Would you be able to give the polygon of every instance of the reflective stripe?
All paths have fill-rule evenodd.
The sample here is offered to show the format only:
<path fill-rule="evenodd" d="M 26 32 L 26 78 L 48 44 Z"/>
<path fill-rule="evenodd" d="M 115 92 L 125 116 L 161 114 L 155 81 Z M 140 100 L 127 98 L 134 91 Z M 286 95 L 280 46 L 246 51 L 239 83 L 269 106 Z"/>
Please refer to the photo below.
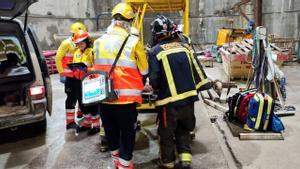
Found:
<path fill-rule="evenodd" d="M 84 119 L 83 123 L 88 124 L 92 124 L 92 122 L 90 120 Z"/>
<path fill-rule="evenodd" d="M 91 124 L 89 123 L 83 122 L 81 125 L 85 127 L 91 127 Z"/>
<path fill-rule="evenodd" d="M 143 71 L 141 71 L 139 72 L 143 75 L 147 75 L 149 72 L 149 70 L 147 69 Z"/>
<path fill-rule="evenodd" d="M 205 78 L 197 62 L 194 57 L 191 57 L 193 63 L 197 72 L 200 77 L 201 81 L 197 84 L 196 85 L 196 89 L 198 89 L 205 84 L 209 82 L 207 78 Z"/>
<path fill-rule="evenodd" d="M 179 160 L 185 162 L 191 162 L 192 160 L 192 155 L 189 153 L 183 153 L 179 154 Z"/>
<path fill-rule="evenodd" d="M 73 57 L 73 53 L 66 53 L 64 57 Z"/>
<path fill-rule="evenodd" d="M 198 89 L 205 84 L 209 82 L 208 79 L 204 78 L 206 79 L 202 79 L 196 86 L 196 89 Z"/>
<path fill-rule="evenodd" d="M 267 104 L 268 104 L 267 110 L 267 114 L 265 122 L 263 128 L 263 130 L 267 130 L 268 124 L 269 124 L 269 120 L 271 112 L 273 99 L 271 97 L 267 96 L 268 101 L 267 99 L 268 102 Z"/>
<path fill-rule="evenodd" d="M 156 103 L 157 106 L 164 105 L 169 104 L 167 103 L 178 101 L 186 98 L 192 96 L 197 96 L 197 91 L 195 90 L 191 90 L 193 91 L 189 91 L 175 96 L 171 96 L 161 100 L 157 100 Z"/>
<path fill-rule="evenodd" d="M 63 69 L 63 72 L 66 73 L 71 73 L 73 72 L 69 69 Z"/>
<path fill-rule="evenodd" d="M 119 158 L 119 161 L 121 165 L 125 166 L 129 166 L 131 162 L 131 160 L 128 161 L 121 158 Z"/>
<path fill-rule="evenodd" d="M 66 112 L 69 113 L 75 113 L 75 109 L 66 109 Z"/>
<path fill-rule="evenodd" d="M 66 119 L 69 120 L 73 120 L 75 116 L 67 116 Z"/>
<path fill-rule="evenodd" d="M 137 96 L 119 96 L 117 100 L 110 102 L 103 102 L 106 104 L 123 104 L 138 103 L 142 103 L 142 99 L 141 95 Z"/>
<path fill-rule="evenodd" d="M 96 58 L 99 58 L 99 50 L 100 42 L 101 41 L 97 40 L 95 42 L 95 56 L 94 57 L 96 63 Z"/>
<path fill-rule="evenodd" d="M 161 52 L 157 55 L 157 58 L 161 58 L 159 59 L 163 61 L 162 62 L 166 75 L 166 80 L 167 78 L 169 88 L 172 96 L 178 95 L 177 94 L 177 92 L 173 77 L 172 73 L 168 59 L 167 54 L 168 56 L 169 52 L 163 52 L 165 51 Z"/>
<path fill-rule="evenodd" d="M 118 95 L 123 96 L 140 96 L 142 91 L 143 90 L 131 89 L 115 89 L 115 91 L 116 91 Z"/>
<path fill-rule="evenodd" d="M 175 165 L 174 162 L 169 162 L 171 163 L 162 163 L 161 166 L 162 166 L 169 169 L 173 169 Z"/>
<path fill-rule="evenodd" d="M 98 122 L 96 122 L 92 124 L 94 128 L 99 128 L 100 127 L 100 123 Z"/>
<path fill-rule="evenodd" d="M 257 97 L 254 97 L 256 101 L 257 100 L 259 103 L 259 107 L 256 121 L 254 129 L 255 128 L 257 130 L 259 129 L 262 116 L 263 112 L 264 102 L 264 100 L 263 96 L 259 93 L 258 92 L 255 96 Z"/>
<path fill-rule="evenodd" d="M 185 48 L 183 46 L 182 48 L 178 48 L 170 49 L 163 51 L 162 51 L 156 56 L 158 60 L 160 60 L 165 56 L 169 55 L 170 54 L 182 52 L 190 53 L 188 52 L 190 51 Z"/>
<path fill-rule="evenodd" d="M 115 65 L 118 66 L 127 67 L 135 69 L 137 69 L 136 63 L 134 62 L 128 61 L 130 60 L 126 60 L 122 59 L 124 60 L 118 60 L 117 64 Z M 94 64 L 99 65 L 112 65 L 115 59 L 105 58 L 97 58 L 96 57 L 95 62 Z"/>
<path fill-rule="evenodd" d="M 91 119 L 99 119 L 100 117 L 100 115 L 96 115 L 91 117 L 93 118 Z"/>
<path fill-rule="evenodd" d="M 100 135 L 101 136 L 105 136 L 105 132 L 103 128 L 100 130 L 99 136 Z"/>

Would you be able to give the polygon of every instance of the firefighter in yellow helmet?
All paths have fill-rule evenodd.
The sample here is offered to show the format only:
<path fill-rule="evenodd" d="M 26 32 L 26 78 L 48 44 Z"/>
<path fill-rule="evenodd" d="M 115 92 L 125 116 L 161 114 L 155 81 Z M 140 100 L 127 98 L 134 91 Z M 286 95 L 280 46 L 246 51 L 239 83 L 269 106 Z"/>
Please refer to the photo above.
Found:
<path fill-rule="evenodd" d="M 84 117 L 83 121 L 79 127 L 78 125 L 77 132 L 80 132 L 88 130 L 88 135 L 92 135 L 98 133 L 100 130 L 100 119 L 97 106 L 91 105 L 93 106 L 87 106 L 82 104 L 82 93 L 81 82 L 82 78 L 87 74 L 88 69 L 92 67 L 94 59 L 93 60 L 92 42 L 90 39 L 89 34 L 88 32 L 81 30 L 78 31 L 78 32 L 74 34 L 73 39 L 74 42 L 77 48 L 74 53 L 73 62 L 74 63 L 83 63 L 88 67 L 82 67 L 74 68 L 72 69 L 74 76 L 74 83 L 71 85 L 74 85 L 77 90 L 75 91 L 74 92 L 80 106 L 83 111 L 83 117 Z"/>
<path fill-rule="evenodd" d="M 76 47 L 73 41 L 72 40 L 73 35 L 79 31 L 80 30 L 86 31 L 86 29 L 85 25 L 80 22 L 76 22 L 71 25 L 70 30 L 70 34 L 71 32 L 72 36 L 62 41 L 57 51 L 56 58 L 55 56 L 56 65 L 58 72 L 60 76 L 60 80 L 65 86 L 65 92 L 67 96 L 66 101 L 65 99 L 66 119 L 66 129 L 76 128 L 77 126 L 75 122 L 75 112 L 76 98 L 74 94 L 74 86 L 73 84 L 75 79 L 74 76 L 73 72 L 68 68 L 67 64 L 72 63 L 73 61 L 73 55 L 75 51 Z"/>
<path fill-rule="evenodd" d="M 135 15 L 131 6 L 125 3 L 119 3 L 114 8 L 112 12 L 113 20 L 106 33 L 94 42 L 94 69 L 108 72 L 117 56 L 117 53 L 122 52 L 110 77 L 114 82 L 114 89 L 118 96 L 116 100 L 100 104 L 100 113 L 102 121 L 104 125 L 105 132 L 108 142 L 115 168 L 122 169 L 133 169 L 132 159 L 132 155 L 135 142 L 135 137 L 137 117 L 137 113 L 136 106 L 142 102 L 141 93 L 144 87 L 142 79 L 148 72 L 148 64 L 144 48 L 138 36 L 131 34 L 131 23 Z M 124 46 L 122 51 L 121 46 Z"/>

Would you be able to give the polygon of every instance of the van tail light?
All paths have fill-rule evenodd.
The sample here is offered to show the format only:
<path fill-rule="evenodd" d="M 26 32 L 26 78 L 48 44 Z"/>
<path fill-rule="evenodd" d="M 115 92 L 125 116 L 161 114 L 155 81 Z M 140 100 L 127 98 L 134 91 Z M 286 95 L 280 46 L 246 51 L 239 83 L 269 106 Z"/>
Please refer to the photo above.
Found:
<path fill-rule="evenodd" d="M 45 87 L 43 86 L 33 86 L 35 87 L 31 87 L 29 93 L 30 91 L 30 95 L 32 99 L 32 100 L 36 100 L 43 99 L 45 96 Z"/>

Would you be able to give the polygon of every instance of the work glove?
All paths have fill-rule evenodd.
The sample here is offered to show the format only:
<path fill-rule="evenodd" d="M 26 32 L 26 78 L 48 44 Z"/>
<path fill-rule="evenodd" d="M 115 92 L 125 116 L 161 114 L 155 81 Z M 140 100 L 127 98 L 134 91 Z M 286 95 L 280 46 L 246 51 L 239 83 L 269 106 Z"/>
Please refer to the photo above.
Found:
<path fill-rule="evenodd" d="M 143 92 L 153 92 L 153 89 L 151 85 L 150 84 L 146 84 L 144 87 Z"/>
<path fill-rule="evenodd" d="M 64 84 L 66 81 L 66 76 L 60 76 L 60 82 Z"/>

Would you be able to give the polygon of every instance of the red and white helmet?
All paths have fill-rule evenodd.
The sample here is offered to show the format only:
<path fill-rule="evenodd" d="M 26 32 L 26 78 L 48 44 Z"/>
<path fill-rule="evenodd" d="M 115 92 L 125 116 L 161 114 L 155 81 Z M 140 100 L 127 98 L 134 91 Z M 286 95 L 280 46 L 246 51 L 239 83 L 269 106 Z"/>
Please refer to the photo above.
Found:
<path fill-rule="evenodd" d="M 89 33 L 83 30 L 79 30 L 78 32 L 74 34 L 73 39 L 74 43 L 79 43 L 83 41 L 88 38 L 89 38 Z"/>

